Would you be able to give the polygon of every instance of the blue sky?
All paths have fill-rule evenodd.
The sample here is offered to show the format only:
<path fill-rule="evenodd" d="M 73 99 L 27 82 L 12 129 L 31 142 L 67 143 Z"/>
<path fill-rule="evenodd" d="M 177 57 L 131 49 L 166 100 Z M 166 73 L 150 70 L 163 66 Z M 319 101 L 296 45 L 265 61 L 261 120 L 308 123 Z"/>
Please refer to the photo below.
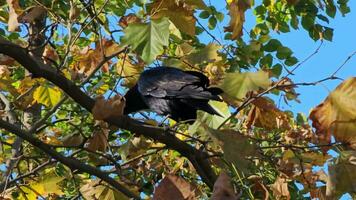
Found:
<path fill-rule="evenodd" d="M 295 75 L 290 77 L 295 83 L 304 82 L 314 82 L 330 76 L 345 60 L 353 51 L 356 51 L 356 13 L 353 8 L 356 8 L 356 1 L 349 1 L 351 11 L 343 18 L 339 12 L 334 19 L 330 19 L 330 24 L 326 25 L 334 29 L 334 36 L 332 42 L 324 41 L 319 53 L 315 55 L 307 62 L 303 64 L 295 71 Z M 296 113 L 303 112 L 308 116 L 310 110 L 322 102 L 326 97 L 341 81 L 339 80 L 331 80 L 315 86 L 301 86 L 295 89 L 300 94 L 299 99 L 302 103 L 292 102 L 288 105 L 281 103 L 281 110 L 290 110 Z M 320 41 L 315 41 L 310 38 L 307 31 L 302 28 L 298 30 L 291 29 L 290 33 L 272 34 L 272 37 L 280 40 L 282 44 L 293 50 L 295 56 L 301 61 L 314 52 L 320 44 Z M 352 76 L 356 76 L 356 57 L 355 55 L 335 76 L 345 79 Z M 249 30 L 254 26 L 256 22 L 251 10 L 246 11 L 246 21 L 244 25 L 245 29 Z M 218 25 L 219 29 L 210 32 L 219 39 L 224 26 L 228 24 L 228 17 L 226 16 L 223 22 Z M 210 1 L 219 11 L 225 10 L 225 3 L 218 3 L 218 1 Z M 203 34 L 200 38 L 205 42 L 210 42 L 213 40 L 207 34 Z M 207 20 L 199 19 L 205 26 Z M 206 1 L 208 6 L 209 1 Z"/>

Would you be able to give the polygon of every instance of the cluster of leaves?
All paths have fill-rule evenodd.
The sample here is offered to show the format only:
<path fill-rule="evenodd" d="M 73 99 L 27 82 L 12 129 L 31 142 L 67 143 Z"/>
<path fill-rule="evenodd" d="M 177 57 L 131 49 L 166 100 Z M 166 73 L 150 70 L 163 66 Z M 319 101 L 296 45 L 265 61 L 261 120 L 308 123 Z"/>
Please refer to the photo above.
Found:
<path fill-rule="evenodd" d="M 138 196 L 159 199 L 193 199 L 197 198 L 234 199 L 238 197 L 244 199 L 304 199 L 307 193 L 312 198 L 336 198 L 347 192 L 353 195 L 356 191 L 354 182 L 356 137 L 355 78 L 346 80 L 328 96 L 326 100 L 310 113 L 311 126 L 304 114 L 281 110 L 272 99 L 279 96 L 287 102 L 299 101 L 295 83 L 289 78 L 299 65 L 293 51 L 271 35 L 288 33 L 293 29 L 304 28 L 313 40 L 332 40 L 333 28 L 326 26 L 339 10 L 343 16 L 350 11 L 346 0 L 274 0 L 264 0 L 255 4 L 253 0 L 227 0 L 224 10 L 218 10 L 215 6 L 201 0 L 103 1 L 72 0 L 68 1 L 0 0 L 0 36 L 37 54 L 36 58 L 77 85 L 88 95 L 99 98 L 91 114 L 65 95 L 59 87 L 43 78 L 32 77 L 15 59 L 0 54 L 0 118 L 25 129 L 63 155 L 97 167 Z M 191 125 L 170 120 L 165 124 L 180 140 L 207 153 L 213 169 L 219 176 L 212 192 L 202 180 L 193 164 L 176 149 L 170 149 L 164 144 L 126 130 L 119 130 L 101 121 L 109 116 L 118 116 L 123 112 L 124 100 L 119 96 L 111 97 L 133 86 L 144 69 L 157 65 L 167 65 L 182 69 L 199 71 L 209 77 L 211 83 L 222 88 L 224 102 L 210 102 L 223 117 L 200 112 L 197 120 Z M 49 197 L 58 199 L 82 197 L 86 199 L 129 199 L 125 195 L 101 180 L 94 178 L 89 174 L 74 170 L 58 162 L 39 149 L 17 138 L 7 130 L 1 130 L 0 135 L 0 161 L 7 167 L 0 170 L 2 198 L 33 199 Z M 159 126 L 161 118 L 147 112 L 134 115 L 152 126 Z M 243 28 L 246 10 L 253 10 L 256 22 L 250 31 Z M 210 31 L 218 30 L 221 24 L 225 26 L 223 40 L 219 40 Z M 39 110 L 27 126 L 26 115 L 39 106 Z M 329 162 L 329 172 L 315 170 L 315 166 L 322 166 Z M 341 155 L 334 159 L 325 152 L 332 149 Z M 212 42 L 203 44 L 203 37 L 211 37 Z M 35 30 L 41 20 L 45 22 L 40 31 Z M 33 37 L 43 42 L 38 45 L 31 43 Z M 21 148 L 13 149 L 20 140 Z M 303 189 L 297 188 L 295 183 L 302 184 Z M 106 101 L 101 95 L 111 99 Z"/>

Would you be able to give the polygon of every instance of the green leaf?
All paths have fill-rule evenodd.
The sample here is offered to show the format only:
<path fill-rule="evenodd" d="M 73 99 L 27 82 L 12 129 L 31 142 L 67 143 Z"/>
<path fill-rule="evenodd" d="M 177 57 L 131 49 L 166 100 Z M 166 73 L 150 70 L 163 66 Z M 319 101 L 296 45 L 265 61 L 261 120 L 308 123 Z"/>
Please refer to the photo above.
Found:
<path fill-rule="evenodd" d="M 329 21 L 327 17 L 323 15 L 319 14 L 318 16 L 317 14 L 317 18 L 327 23 L 329 23 Z"/>
<path fill-rule="evenodd" d="M 58 87 L 52 87 L 47 85 L 43 85 L 36 88 L 36 89 L 33 94 L 33 97 L 37 102 L 42 104 L 48 107 L 52 107 L 57 104 L 60 100 L 62 94 Z"/>
<path fill-rule="evenodd" d="M 208 24 L 208 28 L 211 30 L 215 28 L 217 23 L 217 21 L 215 17 L 213 16 L 209 18 Z"/>
<path fill-rule="evenodd" d="M 124 31 L 125 35 L 121 39 L 123 45 L 131 45 L 132 49 L 136 51 L 141 56 L 144 61 L 148 64 L 152 63 L 156 56 L 162 53 L 163 49 L 163 46 L 168 46 L 169 32 L 169 26 L 170 24 L 168 18 L 160 18 L 162 19 L 152 20 L 149 24 L 143 23 L 133 23 L 128 26 Z"/>
<path fill-rule="evenodd" d="M 304 29 L 309 31 L 313 26 L 315 22 L 315 17 L 308 15 L 304 16 L 303 15 L 301 23 Z"/>
<path fill-rule="evenodd" d="M 282 59 L 282 60 L 287 58 L 291 56 L 293 52 L 287 47 L 281 46 L 279 47 L 278 47 L 276 56 L 278 57 L 276 58 Z"/>
<path fill-rule="evenodd" d="M 328 3 L 326 5 L 326 11 L 327 15 L 333 18 L 335 17 L 336 13 L 336 6 L 334 5 L 334 1 L 330 0 L 332 1 L 328 0 Z"/>
<path fill-rule="evenodd" d="M 282 71 L 283 68 L 281 64 L 277 64 L 273 66 L 271 72 L 272 70 L 272 75 L 277 78 L 281 75 Z"/>
<path fill-rule="evenodd" d="M 291 66 L 295 65 L 298 61 L 298 59 L 296 57 L 292 56 L 293 57 L 288 57 L 285 61 L 285 65 L 290 66 Z"/>
<path fill-rule="evenodd" d="M 278 47 L 282 46 L 282 45 L 279 40 L 273 39 L 272 39 L 264 46 L 264 50 L 267 52 L 272 52 L 277 50 L 278 48 Z"/>
<path fill-rule="evenodd" d="M 323 36 L 323 38 L 329 41 L 332 41 L 333 37 L 333 29 L 332 28 L 324 27 L 325 31 L 324 29 Z"/>
<path fill-rule="evenodd" d="M 263 68 L 270 68 L 272 66 L 273 58 L 271 54 L 267 54 L 267 55 L 263 57 L 260 61 L 260 67 Z"/>
<path fill-rule="evenodd" d="M 216 15 L 215 15 L 218 21 L 222 22 L 224 18 L 224 14 L 220 12 L 217 12 Z"/>
<path fill-rule="evenodd" d="M 256 72 L 251 72 L 241 73 L 237 72 L 233 73 L 227 73 L 225 77 L 221 86 L 220 86 L 224 91 L 224 92 L 230 96 L 238 99 L 242 99 L 246 96 L 247 92 L 257 90 L 260 88 L 265 89 L 269 87 L 271 83 L 269 79 L 268 72 L 260 71 Z"/>
<path fill-rule="evenodd" d="M 210 14 L 207 10 L 203 10 L 205 11 L 202 11 L 199 15 L 200 18 L 205 19 L 209 18 Z"/>

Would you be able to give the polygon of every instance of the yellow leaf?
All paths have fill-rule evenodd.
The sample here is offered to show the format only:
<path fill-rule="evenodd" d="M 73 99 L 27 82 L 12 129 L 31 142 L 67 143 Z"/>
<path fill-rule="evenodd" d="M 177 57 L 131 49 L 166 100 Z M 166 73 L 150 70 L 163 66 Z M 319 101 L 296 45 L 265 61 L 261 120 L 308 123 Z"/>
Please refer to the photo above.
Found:
<path fill-rule="evenodd" d="M 224 92 L 230 96 L 241 100 L 242 99 L 246 96 L 247 92 L 257 90 L 261 88 L 264 89 L 268 88 L 270 86 L 271 82 L 269 78 L 268 72 L 260 71 L 256 72 L 251 72 L 241 73 L 237 72 L 233 73 L 227 73 L 220 88 L 224 90 Z"/>
<path fill-rule="evenodd" d="M 208 45 L 201 49 L 197 50 L 194 52 L 184 57 L 183 59 L 189 63 L 193 65 L 195 65 L 205 63 L 217 62 L 223 59 L 220 56 L 217 51 L 221 49 L 221 46 L 217 44 L 213 43 L 209 43 Z"/>
<path fill-rule="evenodd" d="M 80 191 L 84 198 L 84 199 L 91 200 L 113 200 L 117 199 L 124 200 L 129 200 L 129 198 L 120 192 L 106 185 L 98 180 L 91 180 L 86 182 L 87 183 L 82 186 L 81 185 Z M 136 193 L 136 188 L 132 187 L 128 188 L 126 188 Z"/>
<path fill-rule="evenodd" d="M 232 39 L 236 39 L 242 36 L 242 32 L 243 24 L 245 20 L 245 12 L 251 5 L 245 0 L 235 0 L 228 4 L 229 10 L 230 19 L 229 26 L 227 27 L 225 27 L 225 32 L 232 32 L 231 40 Z"/>
<path fill-rule="evenodd" d="M 177 28 L 189 35 L 194 36 L 195 34 L 195 25 L 196 21 L 194 15 L 194 10 L 189 7 L 184 5 L 183 3 L 170 0 L 157 0 L 149 6 L 149 11 L 150 9 L 152 19 L 159 19 L 163 17 L 168 17 L 174 24 Z"/>
<path fill-rule="evenodd" d="M 44 85 L 46 86 L 40 86 L 37 88 L 36 89 L 33 94 L 33 97 L 35 101 L 44 105 L 48 107 L 52 107 L 57 104 L 60 100 L 62 94 L 58 87 L 52 87 L 48 86 Z"/>
<path fill-rule="evenodd" d="M 124 77 L 124 80 L 122 84 L 123 86 L 131 88 L 132 87 L 135 85 L 140 75 L 144 68 L 144 65 L 142 64 L 135 64 L 137 65 L 132 64 L 130 59 L 127 55 L 125 58 L 120 58 L 116 65 L 117 73 L 122 77 Z"/>
<path fill-rule="evenodd" d="M 312 110 L 309 117 L 313 121 L 313 125 L 320 140 L 329 143 L 331 139 L 331 133 L 335 136 L 336 141 L 344 143 L 350 145 L 351 148 L 356 149 L 356 77 L 354 77 L 346 80 L 342 83 L 332 92 L 329 95 L 322 103 Z"/>

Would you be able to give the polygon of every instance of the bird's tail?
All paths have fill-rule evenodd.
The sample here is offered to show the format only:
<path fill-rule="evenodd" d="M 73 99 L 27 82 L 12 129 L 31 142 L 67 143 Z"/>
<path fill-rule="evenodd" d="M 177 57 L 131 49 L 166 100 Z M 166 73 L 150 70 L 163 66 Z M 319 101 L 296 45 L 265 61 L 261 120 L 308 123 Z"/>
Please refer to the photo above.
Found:
<path fill-rule="evenodd" d="M 210 114 L 217 115 L 221 117 L 223 117 L 219 112 L 215 110 L 212 106 L 208 104 L 208 101 L 197 101 L 190 99 L 192 100 L 188 100 L 190 101 L 185 103 L 199 110 L 205 111 L 206 112 Z"/>

